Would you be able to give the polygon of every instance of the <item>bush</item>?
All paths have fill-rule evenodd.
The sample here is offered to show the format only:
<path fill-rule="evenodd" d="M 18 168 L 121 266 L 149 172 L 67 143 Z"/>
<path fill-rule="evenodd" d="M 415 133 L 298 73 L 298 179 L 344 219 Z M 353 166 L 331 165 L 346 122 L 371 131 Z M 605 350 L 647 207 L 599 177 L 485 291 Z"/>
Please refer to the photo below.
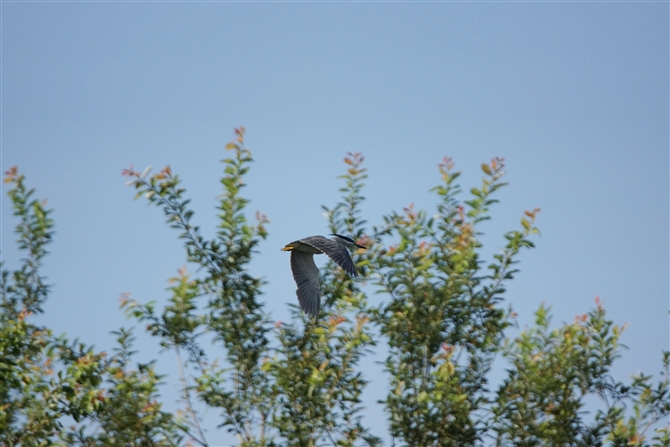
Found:
<path fill-rule="evenodd" d="M 199 268 L 195 277 L 183 269 L 171 280 L 170 297 L 165 306 L 125 298 L 121 304 L 131 319 L 145 322 L 148 332 L 177 355 L 186 411 L 178 417 L 163 411 L 156 392 L 161 379 L 150 361 L 132 366 L 132 333 L 122 328 L 116 333 L 119 347 L 111 357 L 29 323 L 31 315 L 39 312 L 50 291 L 39 271 L 54 228 L 49 211 L 26 189 L 23 176 L 14 168 L 7 173 L 17 226 L 19 248 L 27 254 L 18 271 L 2 271 L 2 325 L 0 329 L 0 441 L 1 445 L 208 445 L 196 408 L 201 404 L 220 412 L 223 427 L 238 436 L 240 446 L 382 445 L 379 429 L 365 426 L 361 398 L 367 382 L 359 363 L 376 343 L 387 353 L 384 365 L 388 382 L 386 396 L 379 396 L 388 417 L 388 429 L 395 445 L 418 446 L 548 445 L 593 446 L 670 446 L 668 426 L 658 428 L 657 422 L 669 415 L 668 377 L 670 354 L 665 353 L 660 382 L 641 374 L 627 384 L 613 380 L 609 372 L 619 353 L 621 328 L 607 319 L 602 305 L 556 329 L 550 329 L 549 309 L 543 306 L 536 312 L 536 324 L 513 338 L 508 334 L 515 323 L 513 310 L 503 302 L 506 284 L 513 278 L 521 249 L 532 248 L 538 209 L 523 214 L 519 229 L 504 234 L 504 248 L 489 261 L 481 260 L 478 224 L 489 218 L 496 191 L 505 185 L 502 158 L 482 165 L 483 181 L 462 201 L 453 162 L 446 158 L 439 166 L 442 182 L 433 189 L 438 200 L 435 213 L 409 208 L 384 216 L 379 225 L 368 228 L 360 216 L 366 172 L 361 154 L 348 154 L 341 201 L 326 210 L 331 232 L 350 235 L 369 248 L 352 256 L 370 285 L 364 286 L 333 266 L 321 270 L 322 306 L 318 320 L 309 319 L 294 305 L 291 322 L 273 323 L 259 302 L 264 281 L 249 274 L 248 267 L 260 241 L 267 236 L 268 218 L 259 212 L 251 222 L 246 213 L 248 202 L 241 193 L 252 159 L 244 144 L 244 128 L 226 148 L 233 154 L 224 160 L 218 231 L 213 239 L 205 239 L 195 224 L 179 177 L 168 167 L 155 174 L 124 170 L 137 195 L 160 207 L 185 244 L 186 260 Z M 489 383 L 494 360 L 506 362 L 508 372 L 498 387 Z M 604 407 L 586 418 L 585 400 L 591 395 L 601 397 Z M 376 307 L 367 303 L 368 293 L 384 293 L 387 303 Z M 211 359 L 210 342 L 225 352 L 224 359 Z"/>

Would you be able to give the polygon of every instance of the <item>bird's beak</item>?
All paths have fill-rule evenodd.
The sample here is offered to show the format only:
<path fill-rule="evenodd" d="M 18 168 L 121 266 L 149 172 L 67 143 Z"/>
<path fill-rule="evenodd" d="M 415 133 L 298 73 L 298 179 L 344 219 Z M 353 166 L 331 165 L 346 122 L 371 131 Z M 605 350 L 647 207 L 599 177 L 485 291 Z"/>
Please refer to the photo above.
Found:
<path fill-rule="evenodd" d="M 366 250 L 367 250 L 367 247 L 360 245 L 356 244 L 356 248 L 357 246 L 358 248 L 355 252 L 356 254 L 360 254 Z"/>
<path fill-rule="evenodd" d="M 290 251 L 294 249 L 295 247 L 290 244 L 289 244 L 280 249 L 282 250 L 280 251 Z"/>

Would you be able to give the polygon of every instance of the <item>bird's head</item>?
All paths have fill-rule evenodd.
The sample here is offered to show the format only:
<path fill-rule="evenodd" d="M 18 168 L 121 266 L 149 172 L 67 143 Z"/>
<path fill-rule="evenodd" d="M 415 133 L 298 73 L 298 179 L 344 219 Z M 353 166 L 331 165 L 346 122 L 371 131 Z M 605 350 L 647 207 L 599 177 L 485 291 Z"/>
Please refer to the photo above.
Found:
<path fill-rule="evenodd" d="M 352 238 L 345 236 L 333 233 L 330 235 L 335 236 L 331 239 L 346 247 L 347 248 L 351 249 L 355 248 L 366 249 L 368 248 L 364 246 L 356 243 Z"/>

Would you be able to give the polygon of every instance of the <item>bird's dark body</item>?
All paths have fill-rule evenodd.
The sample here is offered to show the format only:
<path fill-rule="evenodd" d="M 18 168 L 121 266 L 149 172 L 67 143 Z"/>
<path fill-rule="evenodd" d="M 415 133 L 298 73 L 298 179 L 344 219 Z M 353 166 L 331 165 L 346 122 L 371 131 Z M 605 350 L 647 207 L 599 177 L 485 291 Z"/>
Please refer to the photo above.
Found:
<path fill-rule="evenodd" d="M 320 293 L 319 272 L 313 260 L 313 255 L 325 253 L 351 276 L 357 276 L 355 265 L 350 256 L 346 245 L 353 247 L 365 248 L 346 236 L 334 235 L 336 240 L 329 239 L 323 236 L 312 236 L 289 243 L 282 250 L 291 252 L 291 269 L 298 288 L 296 293 L 302 309 L 312 317 L 317 318 L 320 310 Z"/>

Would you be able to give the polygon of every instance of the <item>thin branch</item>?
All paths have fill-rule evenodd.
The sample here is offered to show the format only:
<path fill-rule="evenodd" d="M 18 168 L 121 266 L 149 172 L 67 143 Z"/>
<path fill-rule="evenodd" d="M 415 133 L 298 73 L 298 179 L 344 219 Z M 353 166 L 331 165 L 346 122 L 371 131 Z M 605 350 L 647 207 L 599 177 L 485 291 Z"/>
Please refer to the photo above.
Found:
<path fill-rule="evenodd" d="M 183 385 L 183 389 L 184 395 L 188 408 L 192 415 L 195 427 L 197 429 L 198 433 L 202 440 L 198 439 L 191 435 L 195 441 L 206 447 L 208 446 L 205 435 L 201 427 L 196 413 L 193 406 L 189 390 L 188 389 L 187 382 L 184 370 L 183 363 L 178 345 L 175 345 L 175 350 L 178 362 L 179 369 L 180 373 L 180 377 Z"/>

